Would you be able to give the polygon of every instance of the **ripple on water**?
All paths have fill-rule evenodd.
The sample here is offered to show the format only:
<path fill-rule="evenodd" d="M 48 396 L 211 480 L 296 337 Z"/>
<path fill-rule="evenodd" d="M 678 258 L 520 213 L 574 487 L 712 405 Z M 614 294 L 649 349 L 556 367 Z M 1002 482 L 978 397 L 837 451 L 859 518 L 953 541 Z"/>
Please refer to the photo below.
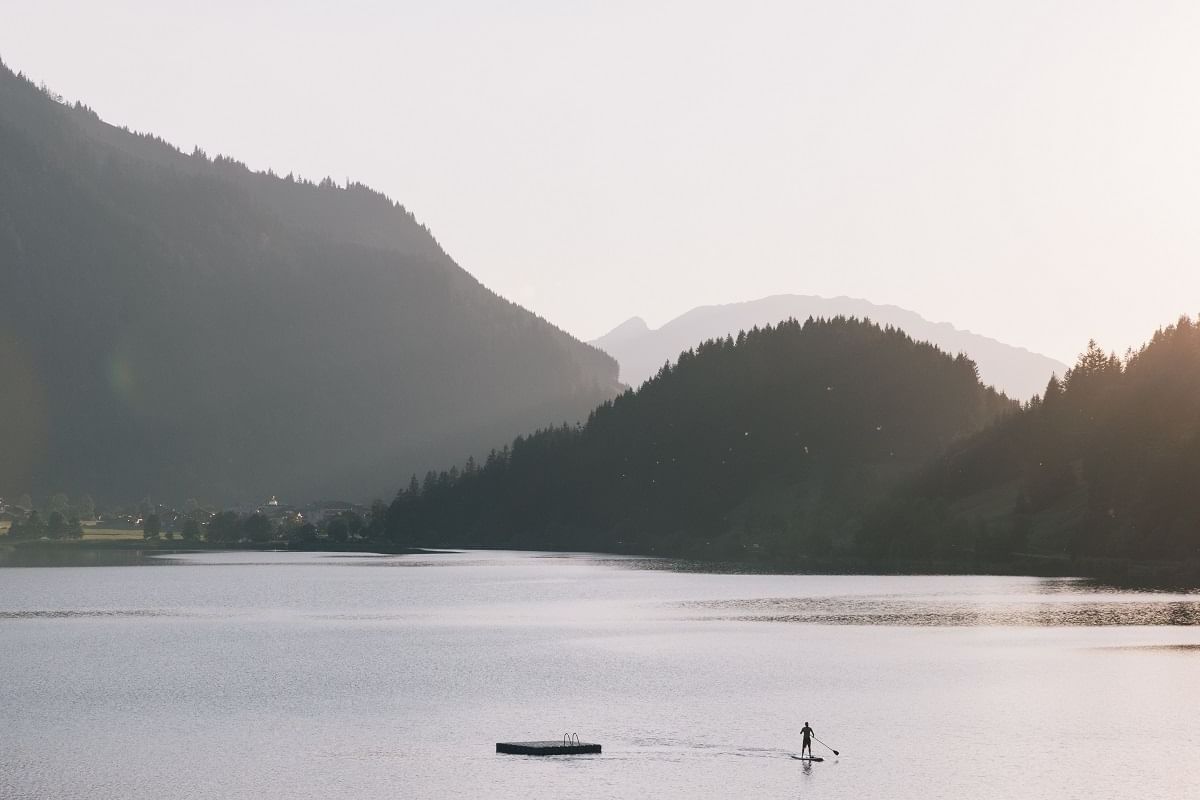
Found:
<path fill-rule="evenodd" d="M 1154 597 L 1099 601 L 1081 594 L 1078 599 L 1065 599 L 1049 602 L 1042 597 L 1023 602 L 978 602 L 931 599 L 904 599 L 894 596 L 847 596 L 800 598 L 771 598 L 707 601 L 678 603 L 677 607 L 710 612 L 699 617 L 704 619 L 832 625 L 895 626 L 937 627 L 942 626 L 1085 627 L 1116 626 L 1200 626 L 1200 596 Z"/>
<path fill-rule="evenodd" d="M 0 611 L 0 620 L 43 619 L 121 618 L 183 617 L 192 615 L 177 610 L 157 609 L 56 609 L 52 610 L 18 610 Z"/>

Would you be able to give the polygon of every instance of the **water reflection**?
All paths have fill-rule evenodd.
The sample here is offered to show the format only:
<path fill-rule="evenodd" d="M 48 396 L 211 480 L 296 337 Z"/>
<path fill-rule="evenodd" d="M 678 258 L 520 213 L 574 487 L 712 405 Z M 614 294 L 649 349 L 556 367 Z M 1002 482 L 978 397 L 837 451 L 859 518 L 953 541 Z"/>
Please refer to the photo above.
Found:
<path fill-rule="evenodd" d="M 171 564 L 173 551 L 125 547 L 89 547 L 70 544 L 66 545 L 56 544 L 41 546 L 35 544 L 18 546 L 0 546 L 0 568 L 11 567 L 56 567 L 159 566 Z"/>

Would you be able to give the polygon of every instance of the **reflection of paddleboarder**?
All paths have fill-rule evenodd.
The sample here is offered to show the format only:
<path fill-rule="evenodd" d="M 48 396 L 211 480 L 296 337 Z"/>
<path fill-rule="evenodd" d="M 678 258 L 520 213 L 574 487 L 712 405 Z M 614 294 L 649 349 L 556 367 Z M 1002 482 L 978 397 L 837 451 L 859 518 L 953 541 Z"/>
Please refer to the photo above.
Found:
<path fill-rule="evenodd" d="M 802 739 L 801 756 L 804 756 L 806 749 L 810 758 L 812 757 L 811 746 L 811 742 L 814 732 L 807 721 L 806 721 L 801 731 Z"/>

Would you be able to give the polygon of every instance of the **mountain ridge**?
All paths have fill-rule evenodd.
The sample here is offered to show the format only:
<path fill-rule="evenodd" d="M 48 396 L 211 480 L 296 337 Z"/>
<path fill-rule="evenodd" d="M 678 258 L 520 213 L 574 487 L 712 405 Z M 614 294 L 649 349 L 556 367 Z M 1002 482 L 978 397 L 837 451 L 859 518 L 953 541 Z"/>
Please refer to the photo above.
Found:
<path fill-rule="evenodd" d="M 976 362 L 982 380 L 1014 397 L 1026 399 L 1041 391 L 1052 374 L 1062 375 L 1069 366 L 1044 355 L 960 328 L 946 322 L 933 322 L 908 309 L 888 304 L 876 304 L 864 299 L 841 296 L 829 298 L 814 295 L 779 294 L 753 300 L 695 307 L 655 328 L 640 331 L 634 320 L 645 322 L 639 317 L 632 317 L 590 343 L 613 355 L 621 365 L 620 380 L 635 387 L 654 374 L 667 361 L 674 362 L 679 353 L 701 340 L 777 322 L 789 318 L 852 316 L 896 326 L 918 339 L 929 341 L 950 353 L 964 352 Z"/>

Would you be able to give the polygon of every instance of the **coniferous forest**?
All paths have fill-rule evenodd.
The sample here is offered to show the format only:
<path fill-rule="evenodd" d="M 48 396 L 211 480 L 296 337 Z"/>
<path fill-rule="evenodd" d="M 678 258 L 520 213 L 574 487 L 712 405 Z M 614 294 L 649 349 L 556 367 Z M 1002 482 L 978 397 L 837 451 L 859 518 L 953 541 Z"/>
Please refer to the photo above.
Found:
<path fill-rule="evenodd" d="M 877 509 L 863 531 L 862 548 L 876 554 L 947 554 L 980 548 L 992 551 L 1121 559 L 1195 559 L 1200 557 L 1200 323 L 1186 317 L 1156 332 L 1147 344 L 1122 358 L 1106 353 L 1093 341 L 1061 380 L 1052 378 L 1043 395 L 978 434 L 956 444 Z"/>
<path fill-rule="evenodd" d="M 552 428 L 521 437 L 483 462 L 413 480 L 390 507 L 389 530 L 417 544 L 589 549 L 737 557 L 750 553 L 768 558 L 851 547 L 863 511 L 951 443 L 1016 408 L 1015 403 L 979 383 L 974 364 L 964 356 L 951 357 L 896 330 L 853 319 L 791 321 L 700 344 L 642 386 L 598 407 L 583 425 Z"/>
<path fill-rule="evenodd" d="M 926 563 L 995 569 L 1019 560 L 1024 569 L 1062 570 L 1081 557 L 1095 563 L 1144 560 L 1193 561 L 1200 556 L 1200 323 L 1184 317 L 1121 359 L 1092 343 L 1062 378 L 1052 378 L 1044 393 L 1021 406 L 979 384 L 973 364 L 892 330 L 854 319 L 793 321 L 701 344 L 642 386 L 598 407 L 586 424 L 538 431 L 486 459 L 411 482 L 390 505 L 387 530 L 397 540 L 426 545 L 588 549 L 772 562 L 880 565 Z"/>

